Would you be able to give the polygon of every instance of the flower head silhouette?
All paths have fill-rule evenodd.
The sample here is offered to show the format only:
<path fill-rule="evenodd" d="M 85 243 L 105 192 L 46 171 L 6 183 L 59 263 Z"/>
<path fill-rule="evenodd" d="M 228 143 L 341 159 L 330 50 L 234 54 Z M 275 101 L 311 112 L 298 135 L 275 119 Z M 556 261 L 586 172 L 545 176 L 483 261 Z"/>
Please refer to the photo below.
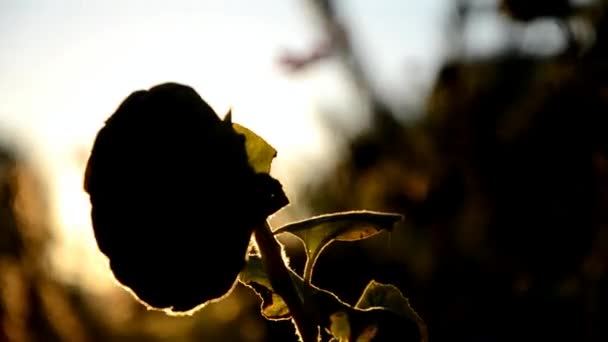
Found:
<path fill-rule="evenodd" d="M 96 136 L 86 168 L 84 189 L 90 196 L 92 225 L 99 249 L 107 256 L 115 278 L 141 301 L 151 307 L 175 313 L 189 311 L 230 292 L 244 263 L 253 228 L 288 203 L 280 183 L 268 174 L 255 172 L 248 161 L 244 136 L 236 132 L 228 116 L 223 121 L 192 87 L 176 83 L 163 83 L 146 90 L 139 90 L 130 94 L 107 120 Z"/>

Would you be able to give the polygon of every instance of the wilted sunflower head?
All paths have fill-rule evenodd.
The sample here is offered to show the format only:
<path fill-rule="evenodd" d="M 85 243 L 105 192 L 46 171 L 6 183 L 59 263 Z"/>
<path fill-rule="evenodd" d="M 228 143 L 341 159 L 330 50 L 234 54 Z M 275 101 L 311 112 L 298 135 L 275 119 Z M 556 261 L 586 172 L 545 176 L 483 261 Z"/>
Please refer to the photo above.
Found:
<path fill-rule="evenodd" d="M 85 191 L 90 195 L 92 224 L 99 249 L 108 257 L 115 278 L 148 306 L 172 312 L 186 312 L 226 294 L 231 290 L 242 267 L 253 228 L 288 203 L 280 183 L 267 173 L 258 173 L 251 167 L 245 146 L 245 136 L 236 132 L 229 116 L 222 121 L 210 106 L 191 87 L 175 83 L 164 83 L 145 90 L 135 91 L 127 97 L 107 120 L 96 136 L 85 172 Z"/>

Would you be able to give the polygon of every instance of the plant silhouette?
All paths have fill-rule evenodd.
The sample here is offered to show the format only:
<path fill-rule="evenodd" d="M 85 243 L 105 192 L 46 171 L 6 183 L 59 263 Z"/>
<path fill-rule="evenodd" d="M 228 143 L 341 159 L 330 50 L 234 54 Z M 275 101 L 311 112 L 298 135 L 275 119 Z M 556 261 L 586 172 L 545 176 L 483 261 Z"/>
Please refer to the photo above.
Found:
<path fill-rule="evenodd" d="M 98 133 L 86 168 L 84 189 L 90 194 L 93 228 L 99 249 L 107 256 L 115 278 L 146 306 L 174 315 L 192 313 L 209 302 L 219 300 L 232 291 L 237 279 L 263 297 L 263 316 L 270 320 L 291 318 L 303 342 L 318 341 L 320 328 L 326 332 L 326 337 L 336 341 L 388 341 L 398 332 L 401 340 L 426 340 L 426 326 L 396 287 L 379 286 L 371 279 L 369 293 L 364 291 L 358 302 L 367 304 L 362 308 L 343 302 L 331 292 L 318 288 L 311 283 L 312 269 L 319 254 L 334 241 L 357 241 L 392 228 L 403 216 L 396 214 L 363 211 L 346 213 L 332 213 L 291 224 L 272 232 L 265 219 L 289 203 L 280 183 L 269 175 L 271 163 L 277 151 L 254 132 L 231 121 L 231 112 L 222 121 L 192 87 L 176 83 L 163 83 L 144 91 L 135 91 L 124 100 Z M 274 234 L 291 233 L 301 238 L 310 257 L 303 278 L 288 267 Z M 259 255 L 245 256 L 253 233 L 259 250 Z"/>
<path fill-rule="evenodd" d="M 190 87 L 174 83 L 164 83 L 144 91 L 136 91 L 125 99 L 97 135 L 86 170 L 85 189 L 90 195 L 94 232 L 100 250 L 108 256 L 111 268 L 116 278 L 149 306 L 174 312 L 186 312 L 226 294 L 234 285 L 238 274 L 244 265 L 246 253 L 254 225 L 265 222 L 266 217 L 288 203 L 279 182 L 265 173 L 255 173 L 248 162 L 244 137 L 235 131 L 228 115 L 223 122 L 206 102 Z"/>

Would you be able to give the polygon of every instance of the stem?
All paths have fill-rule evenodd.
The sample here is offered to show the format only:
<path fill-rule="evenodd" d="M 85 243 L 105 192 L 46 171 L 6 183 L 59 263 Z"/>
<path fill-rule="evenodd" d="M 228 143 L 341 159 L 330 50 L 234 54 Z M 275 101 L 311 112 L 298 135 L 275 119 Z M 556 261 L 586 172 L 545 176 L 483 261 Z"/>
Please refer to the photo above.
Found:
<path fill-rule="evenodd" d="M 286 266 L 281 253 L 281 248 L 274 236 L 267 222 L 259 226 L 254 229 L 255 238 L 262 258 L 265 269 L 269 277 L 272 288 L 283 298 L 288 307 L 297 330 L 303 342 L 318 342 L 318 328 L 309 317 L 305 309 L 303 301 L 294 285 L 289 271 Z"/>
<path fill-rule="evenodd" d="M 312 260 L 311 256 L 307 254 L 307 259 L 304 267 L 303 278 L 306 285 L 311 284 L 312 278 L 312 273 L 314 264 L 314 260 Z"/>

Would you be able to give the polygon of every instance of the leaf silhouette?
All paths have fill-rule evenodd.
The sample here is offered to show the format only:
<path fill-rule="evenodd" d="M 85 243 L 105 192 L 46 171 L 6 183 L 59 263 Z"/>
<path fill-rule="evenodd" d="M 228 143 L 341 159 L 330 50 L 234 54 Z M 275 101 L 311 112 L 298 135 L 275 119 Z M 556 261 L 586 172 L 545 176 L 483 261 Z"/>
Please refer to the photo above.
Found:
<path fill-rule="evenodd" d="M 372 280 L 366 287 L 357 303 L 356 302 L 355 308 L 365 310 L 375 308 L 381 308 L 389 310 L 405 318 L 407 318 L 415 322 L 418 326 L 422 341 L 428 341 L 428 334 L 426 324 L 418 314 L 411 306 L 408 298 L 406 298 L 396 286 L 389 284 L 383 284 Z"/>
<path fill-rule="evenodd" d="M 239 275 L 238 280 L 255 291 L 262 300 L 261 311 L 264 317 L 270 320 L 282 320 L 291 318 L 288 308 L 282 297 L 275 292 L 270 282 L 270 280 L 264 268 L 263 261 L 258 255 L 250 255 L 245 266 Z M 303 279 L 292 270 L 289 269 L 292 280 L 299 295 L 307 305 L 310 311 L 315 313 L 316 324 L 320 325 L 323 317 L 329 318 L 335 312 L 352 310 L 351 306 L 341 301 L 335 294 L 326 290 L 320 289 L 311 284 L 305 283 Z"/>
<path fill-rule="evenodd" d="M 402 296 L 398 289 L 391 285 L 385 285 L 372 281 L 365 290 L 356 308 L 342 301 L 334 294 L 326 290 L 320 289 L 311 284 L 306 284 L 303 279 L 290 269 L 293 282 L 296 286 L 298 294 L 307 305 L 313 323 L 320 327 L 333 336 L 333 341 L 348 341 L 352 339 L 357 342 L 382 341 L 393 341 L 396 336 L 413 341 L 426 335 L 426 326 L 410 306 L 406 298 Z M 239 275 L 239 281 L 253 290 L 262 299 L 261 312 L 266 319 L 276 321 L 291 318 L 289 310 L 281 296 L 275 293 L 272 287 L 261 258 L 256 255 L 250 255 L 246 265 Z M 417 317 L 415 324 L 411 317 Z"/>
<path fill-rule="evenodd" d="M 318 216 L 285 225 L 274 232 L 276 234 L 285 233 L 285 232 L 293 234 L 303 242 L 307 256 L 307 260 L 304 272 L 304 281 L 310 283 L 314 266 L 318 257 L 324 248 L 334 241 L 356 241 L 370 237 L 384 230 L 391 230 L 395 224 L 403 219 L 403 216 L 399 214 L 369 211 L 364 210 L 327 214 Z"/>
<path fill-rule="evenodd" d="M 289 319 L 291 316 L 287 305 L 284 301 L 282 297 L 275 293 L 270 283 L 268 275 L 264 269 L 264 266 L 261 258 L 256 255 L 251 255 L 248 259 L 246 265 L 239 275 L 238 279 L 240 282 L 254 290 L 262 300 L 261 311 L 264 317 L 270 320 L 280 320 Z"/>

